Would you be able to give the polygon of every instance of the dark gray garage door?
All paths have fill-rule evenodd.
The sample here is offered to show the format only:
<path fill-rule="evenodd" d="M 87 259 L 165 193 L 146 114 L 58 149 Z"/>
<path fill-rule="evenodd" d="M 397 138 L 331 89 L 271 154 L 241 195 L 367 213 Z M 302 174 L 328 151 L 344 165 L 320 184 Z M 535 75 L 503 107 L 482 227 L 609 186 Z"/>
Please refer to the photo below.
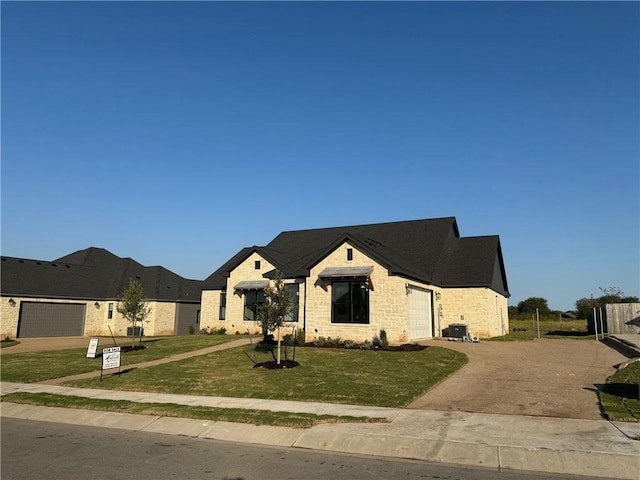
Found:
<path fill-rule="evenodd" d="M 85 310 L 85 304 L 71 304 L 36 302 L 22 302 L 21 306 L 18 330 L 18 337 L 24 338 L 41 337 L 72 336 L 83 336 L 84 332 Z"/>

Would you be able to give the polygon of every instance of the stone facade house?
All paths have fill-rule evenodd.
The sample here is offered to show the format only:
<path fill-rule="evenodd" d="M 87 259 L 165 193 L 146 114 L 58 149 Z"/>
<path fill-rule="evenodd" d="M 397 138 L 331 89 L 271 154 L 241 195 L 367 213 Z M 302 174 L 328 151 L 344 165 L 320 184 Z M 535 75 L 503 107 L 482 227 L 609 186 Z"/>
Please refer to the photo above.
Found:
<path fill-rule="evenodd" d="M 101 248 L 87 248 L 73 253 L 53 261 L 43 261 L 1 256 L 1 294 L 0 305 L 2 338 L 9 337 L 93 336 L 126 335 L 131 324 L 117 312 L 118 299 L 129 283 L 130 279 L 137 279 L 142 285 L 152 311 L 143 327 L 145 336 L 184 334 L 199 330 L 201 287 L 202 282 L 183 278 L 160 266 L 147 267 L 129 258 L 121 258 Z"/>
<path fill-rule="evenodd" d="M 485 338 L 506 334 L 509 330 L 507 301 L 509 294 L 499 236 L 461 237 L 455 217 L 282 232 L 267 245 L 243 248 L 204 281 L 202 296 L 202 328 L 224 328 L 230 333 L 260 330 L 255 321 L 264 298 L 264 289 L 279 271 L 285 277 L 288 290 L 297 305 L 289 323 L 304 329 L 307 342 L 318 336 L 348 339 L 358 342 L 371 339 L 384 328 L 391 343 L 400 343 L 449 335 L 465 325 L 469 335 Z"/>

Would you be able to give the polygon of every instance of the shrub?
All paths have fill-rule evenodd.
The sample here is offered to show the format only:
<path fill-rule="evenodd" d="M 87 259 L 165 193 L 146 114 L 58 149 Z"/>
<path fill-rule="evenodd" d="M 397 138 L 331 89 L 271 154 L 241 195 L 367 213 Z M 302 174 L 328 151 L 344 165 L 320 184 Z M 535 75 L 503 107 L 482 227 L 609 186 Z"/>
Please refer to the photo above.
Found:
<path fill-rule="evenodd" d="M 189 325 L 188 330 L 189 335 L 193 335 L 195 333 L 195 329 L 194 325 Z"/>
<path fill-rule="evenodd" d="M 342 342 L 343 343 L 343 347 L 348 349 L 353 347 L 355 343 L 353 340 L 347 339 Z"/>
<path fill-rule="evenodd" d="M 319 347 L 328 345 L 328 342 L 326 337 L 320 336 L 321 337 L 313 338 L 315 339 L 311 342 L 315 345 L 313 346 Z"/>
<path fill-rule="evenodd" d="M 366 340 L 362 342 L 359 347 L 364 350 L 372 348 L 371 347 L 371 342 L 368 340 Z"/>
<path fill-rule="evenodd" d="M 389 346 L 389 343 L 387 337 L 386 330 L 382 329 L 381 328 L 379 338 L 380 342 L 380 346 L 383 350 L 387 350 Z"/>

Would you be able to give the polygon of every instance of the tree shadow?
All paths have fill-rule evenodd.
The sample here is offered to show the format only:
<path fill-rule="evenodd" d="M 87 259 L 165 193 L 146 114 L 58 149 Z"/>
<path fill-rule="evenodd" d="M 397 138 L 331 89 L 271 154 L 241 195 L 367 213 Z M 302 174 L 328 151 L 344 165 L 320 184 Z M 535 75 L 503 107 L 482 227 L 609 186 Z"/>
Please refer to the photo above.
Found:
<path fill-rule="evenodd" d="M 624 399 L 630 399 L 635 400 L 640 398 L 639 385 L 630 383 L 608 383 L 604 384 L 595 384 L 596 391 L 604 393 Z"/>
<path fill-rule="evenodd" d="M 587 337 L 591 335 L 587 332 L 565 331 L 551 331 L 545 333 L 545 336 L 550 336 L 571 337 Z"/>

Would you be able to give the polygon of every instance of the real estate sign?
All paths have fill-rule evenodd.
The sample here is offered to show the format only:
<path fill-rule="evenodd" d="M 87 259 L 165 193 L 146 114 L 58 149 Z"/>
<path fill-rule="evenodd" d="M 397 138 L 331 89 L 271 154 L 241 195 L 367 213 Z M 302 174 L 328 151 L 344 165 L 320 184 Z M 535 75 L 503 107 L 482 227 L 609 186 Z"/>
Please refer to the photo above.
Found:
<path fill-rule="evenodd" d="M 120 361 L 121 347 L 118 346 L 114 347 L 103 348 L 102 359 L 102 370 L 104 370 L 116 368 L 120 368 Z"/>
<path fill-rule="evenodd" d="M 91 338 L 89 344 L 86 356 L 88 358 L 95 358 L 99 341 L 99 338 Z"/>

